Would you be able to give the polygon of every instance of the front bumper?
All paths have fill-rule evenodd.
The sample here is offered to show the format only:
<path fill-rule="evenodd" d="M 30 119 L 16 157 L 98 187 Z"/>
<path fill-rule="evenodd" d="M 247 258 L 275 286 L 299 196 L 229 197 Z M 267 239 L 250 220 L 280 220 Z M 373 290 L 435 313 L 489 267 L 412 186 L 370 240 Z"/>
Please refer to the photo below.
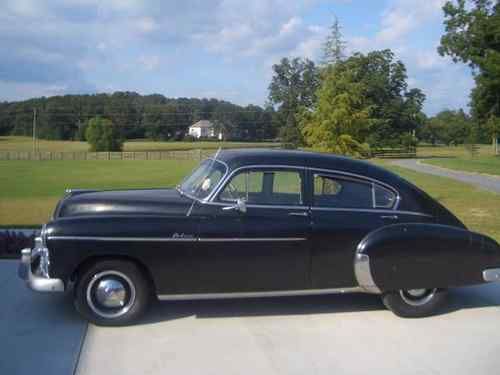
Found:
<path fill-rule="evenodd" d="M 33 258 L 31 249 L 27 248 L 22 250 L 22 255 L 20 264 L 18 270 L 18 276 L 25 281 L 28 287 L 33 290 L 39 292 L 63 292 L 65 288 L 64 282 L 60 279 L 50 278 L 46 272 L 44 276 L 44 273 L 38 269 L 33 272 L 32 265 Z M 44 254 L 37 254 L 37 257 L 44 257 Z M 40 264 L 43 264 L 44 260 L 40 260 Z"/>

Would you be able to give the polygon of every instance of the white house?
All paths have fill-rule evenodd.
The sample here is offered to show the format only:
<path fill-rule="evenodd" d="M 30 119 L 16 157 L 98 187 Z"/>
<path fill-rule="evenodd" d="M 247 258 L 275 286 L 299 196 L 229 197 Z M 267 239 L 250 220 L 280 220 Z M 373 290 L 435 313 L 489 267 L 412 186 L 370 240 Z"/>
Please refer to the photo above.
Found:
<path fill-rule="evenodd" d="M 210 121 L 206 120 L 201 120 L 190 126 L 188 130 L 188 134 L 198 139 L 201 138 L 214 138 L 216 137 L 214 125 Z M 222 133 L 218 134 L 218 139 L 222 139 Z"/>

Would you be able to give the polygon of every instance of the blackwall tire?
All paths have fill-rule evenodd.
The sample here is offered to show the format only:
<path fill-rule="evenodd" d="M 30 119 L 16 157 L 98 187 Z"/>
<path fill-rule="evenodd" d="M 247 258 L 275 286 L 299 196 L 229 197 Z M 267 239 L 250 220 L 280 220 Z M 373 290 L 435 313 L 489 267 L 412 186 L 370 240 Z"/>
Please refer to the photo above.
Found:
<path fill-rule="evenodd" d="M 75 287 L 74 302 L 77 310 L 85 319 L 97 325 L 108 326 L 119 326 L 128 325 L 138 320 L 146 310 L 151 300 L 150 284 L 141 270 L 135 263 L 122 260 L 105 260 L 93 264 L 80 274 Z"/>
<path fill-rule="evenodd" d="M 447 300 L 447 291 L 442 289 L 424 289 L 418 290 L 405 290 L 386 293 L 382 296 L 382 300 L 385 306 L 397 316 L 405 318 L 416 318 L 432 316 L 439 312 L 445 305 Z"/>

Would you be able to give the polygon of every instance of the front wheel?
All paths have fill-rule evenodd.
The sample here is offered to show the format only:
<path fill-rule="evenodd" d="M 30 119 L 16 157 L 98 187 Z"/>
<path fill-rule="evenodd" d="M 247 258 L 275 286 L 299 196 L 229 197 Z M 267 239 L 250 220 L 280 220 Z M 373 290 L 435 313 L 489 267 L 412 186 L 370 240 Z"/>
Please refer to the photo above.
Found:
<path fill-rule="evenodd" d="M 141 270 L 135 263 L 121 260 L 104 260 L 94 264 L 82 272 L 77 282 L 75 290 L 75 307 L 85 318 L 96 325 L 113 326 L 127 325 L 138 319 L 145 311 L 149 303 L 151 293 L 149 283 Z"/>
<path fill-rule="evenodd" d="M 421 289 L 403 290 L 387 293 L 382 296 L 382 300 L 385 306 L 398 316 L 406 318 L 414 318 L 431 316 L 438 312 L 444 305 L 446 301 L 447 294 L 446 290 L 434 288 L 436 289 Z"/>

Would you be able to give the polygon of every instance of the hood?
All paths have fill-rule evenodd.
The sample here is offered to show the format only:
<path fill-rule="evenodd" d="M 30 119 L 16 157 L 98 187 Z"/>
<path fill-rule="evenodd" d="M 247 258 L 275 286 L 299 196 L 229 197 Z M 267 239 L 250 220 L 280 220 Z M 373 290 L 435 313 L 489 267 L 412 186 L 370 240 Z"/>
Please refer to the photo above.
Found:
<path fill-rule="evenodd" d="M 53 218 L 83 216 L 132 215 L 186 215 L 193 200 L 181 195 L 176 189 L 151 189 L 149 190 L 119 190 L 115 191 L 81 192 L 71 193 L 60 202 Z"/>

